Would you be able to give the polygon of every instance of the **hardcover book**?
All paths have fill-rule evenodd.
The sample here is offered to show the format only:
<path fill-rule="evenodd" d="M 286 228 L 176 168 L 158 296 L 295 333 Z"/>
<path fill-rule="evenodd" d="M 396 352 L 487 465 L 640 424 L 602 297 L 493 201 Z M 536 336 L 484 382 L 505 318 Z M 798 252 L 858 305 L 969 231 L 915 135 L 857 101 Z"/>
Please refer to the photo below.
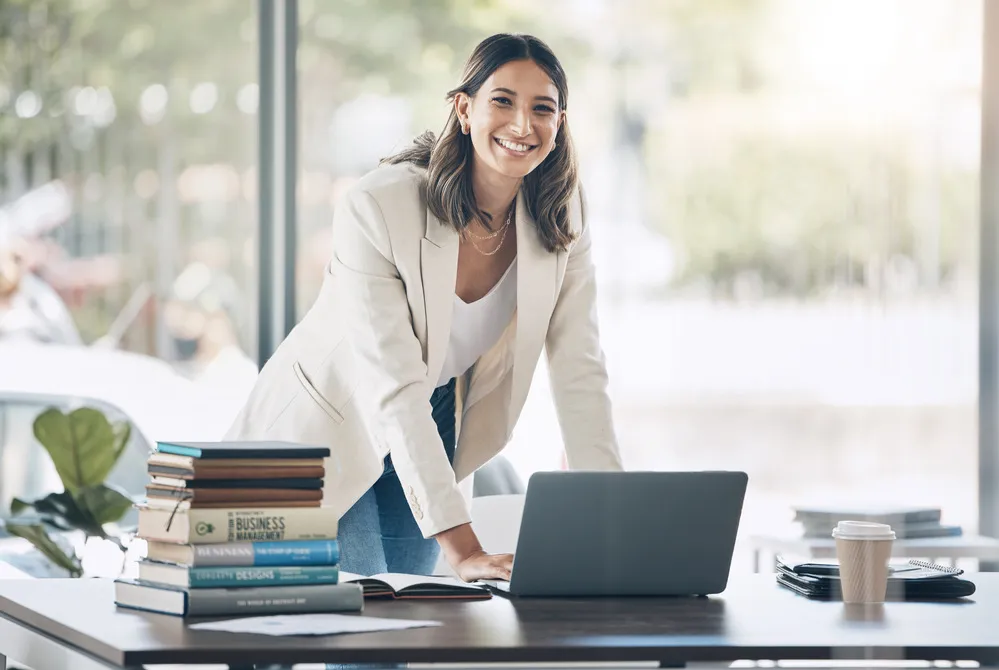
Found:
<path fill-rule="evenodd" d="M 336 540 L 319 540 L 238 542 L 214 544 L 178 544 L 147 540 L 146 559 L 194 567 L 237 566 L 336 565 L 339 561 L 339 546 Z"/>
<path fill-rule="evenodd" d="M 145 505 L 138 508 L 138 534 L 142 539 L 182 544 L 212 544 L 247 541 L 322 540 L 336 539 L 339 517 L 333 509 L 328 507 L 296 508 L 258 507 L 235 508 L 231 507 L 202 509 L 166 506 L 160 507 Z"/>
<path fill-rule="evenodd" d="M 363 611 L 363 589 L 357 584 L 316 584 L 292 586 L 271 586 L 267 587 L 186 589 L 176 586 L 119 579 L 114 582 L 116 606 L 184 617 L 215 616 L 247 616 L 281 614 L 356 611 Z"/>
<path fill-rule="evenodd" d="M 231 441 L 209 442 L 161 442 L 155 446 L 158 452 L 202 459 L 243 459 L 247 458 L 288 459 L 309 459 L 330 457 L 330 448 L 304 445 L 290 442 L 272 441 Z"/>
<path fill-rule="evenodd" d="M 316 566 L 266 566 L 256 567 L 236 566 L 192 567 L 146 560 L 138 562 L 138 581 L 176 586 L 189 589 L 212 588 L 241 588 L 257 586 L 272 586 L 318 584 L 338 584 L 338 567 L 334 565 Z"/>

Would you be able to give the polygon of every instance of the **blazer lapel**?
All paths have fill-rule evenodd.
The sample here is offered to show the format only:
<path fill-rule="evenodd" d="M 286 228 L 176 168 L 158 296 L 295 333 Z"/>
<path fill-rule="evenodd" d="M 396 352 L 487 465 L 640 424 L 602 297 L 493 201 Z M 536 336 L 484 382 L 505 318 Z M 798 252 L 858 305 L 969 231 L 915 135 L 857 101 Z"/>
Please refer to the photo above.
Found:
<path fill-rule="evenodd" d="M 554 308 L 559 254 L 548 252 L 541 244 L 534 221 L 528 211 L 522 190 L 518 195 L 516 215 L 517 249 L 517 315 L 512 378 L 511 399 L 508 421 L 508 431 L 512 430 L 515 422 L 525 402 L 547 331 L 546 325 Z"/>
<path fill-rule="evenodd" d="M 421 274 L 423 286 L 426 316 L 426 359 L 428 379 L 435 386 L 443 367 L 450 331 L 455 292 L 459 245 L 458 233 L 443 224 L 427 209 L 427 228 L 425 236 L 421 241 Z"/>

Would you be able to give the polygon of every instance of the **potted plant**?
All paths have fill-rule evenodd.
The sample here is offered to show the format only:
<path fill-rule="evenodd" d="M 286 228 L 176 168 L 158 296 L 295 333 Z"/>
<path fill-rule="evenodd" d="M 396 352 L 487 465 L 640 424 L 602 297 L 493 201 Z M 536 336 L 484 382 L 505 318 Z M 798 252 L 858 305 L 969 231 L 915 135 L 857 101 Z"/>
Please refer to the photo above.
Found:
<path fill-rule="evenodd" d="M 48 453 L 61 480 L 64 490 L 32 501 L 14 498 L 10 505 L 11 516 L 3 524 L 9 534 L 27 539 L 51 561 L 74 577 L 83 576 L 82 562 L 75 553 L 67 553 L 49 534 L 50 530 L 82 532 L 86 539 L 94 537 L 110 540 L 124 551 L 121 540 L 107 533 L 104 526 L 119 521 L 134 503 L 124 492 L 105 483 L 106 478 L 112 470 L 127 446 L 131 432 L 129 422 L 110 422 L 101 411 L 87 406 L 65 413 L 57 408 L 50 408 L 42 412 L 33 423 L 34 435 Z"/>

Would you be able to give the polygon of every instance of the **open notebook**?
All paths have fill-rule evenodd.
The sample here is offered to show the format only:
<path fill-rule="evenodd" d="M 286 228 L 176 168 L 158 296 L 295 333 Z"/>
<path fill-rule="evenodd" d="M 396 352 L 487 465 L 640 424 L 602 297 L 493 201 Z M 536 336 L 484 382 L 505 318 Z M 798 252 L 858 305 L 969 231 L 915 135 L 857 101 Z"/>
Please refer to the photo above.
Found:
<path fill-rule="evenodd" d="M 362 586 L 365 598 L 424 599 L 452 598 L 457 599 L 487 599 L 492 597 L 490 592 L 482 586 L 464 582 L 454 578 L 396 573 L 382 573 L 366 577 L 357 574 L 341 571 L 339 575 L 339 583 L 355 582 Z"/>

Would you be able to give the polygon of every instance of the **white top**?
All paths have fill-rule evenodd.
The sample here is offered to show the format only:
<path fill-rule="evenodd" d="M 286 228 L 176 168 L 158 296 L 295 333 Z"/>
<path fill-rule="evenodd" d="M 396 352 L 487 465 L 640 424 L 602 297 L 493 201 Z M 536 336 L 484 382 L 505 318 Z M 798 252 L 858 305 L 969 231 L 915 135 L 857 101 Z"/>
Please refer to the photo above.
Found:
<path fill-rule="evenodd" d="M 445 384 L 452 378 L 462 375 L 487 351 L 497 342 L 508 325 L 514 313 L 517 300 L 516 257 L 501 278 L 485 296 L 471 303 L 466 303 L 456 294 L 454 298 L 450 336 L 446 355 L 438 382 L 438 386 Z"/>

